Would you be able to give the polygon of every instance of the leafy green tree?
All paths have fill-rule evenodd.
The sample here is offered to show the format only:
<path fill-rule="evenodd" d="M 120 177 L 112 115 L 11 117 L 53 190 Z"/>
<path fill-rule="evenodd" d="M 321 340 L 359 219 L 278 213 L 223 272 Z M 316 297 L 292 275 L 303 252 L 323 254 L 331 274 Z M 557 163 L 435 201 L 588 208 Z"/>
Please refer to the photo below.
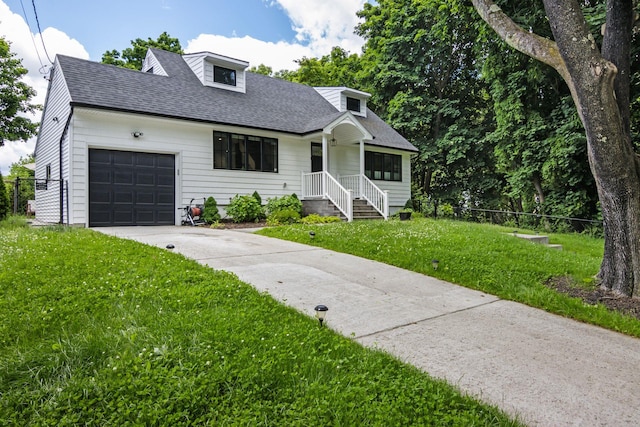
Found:
<path fill-rule="evenodd" d="M 471 0 L 484 21 L 510 46 L 555 69 L 567 85 L 585 130 L 589 163 L 596 185 L 604 222 L 605 245 L 603 259 L 598 277 L 603 287 L 628 296 L 640 296 L 640 173 L 640 159 L 634 149 L 631 127 L 631 66 L 634 26 L 637 13 L 631 0 L 607 0 L 601 43 L 586 18 L 593 7 L 601 3 L 582 0 L 542 0 L 552 36 L 547 37 L 517 23 L 492 0 Z"/>
<path fill-rule="evenodd" d="M 258 74 L 260 74 L 268 76 L 273 76 L 274 74 L 272 67 L 268 66 L 264 64 L 260 64 L 260 65 L 256 67 L 254 66 L 250 67 L 249 71 Z"/>
<path fill-rule="evenodd" d="M 486 87 L 477 72 L 475 15 L 472 8 L 459 0 L 428 0 L 407 2 L 399 0 L 379 0 L 377 4 L 365 3 L 359 16 L 365 20 L 356 31 L 366 39 L 362 62 L 367 84 L 373 94 L 372 101 L 379 113 L 396 129 L 421 150 L 412 166 L 414 182 L 418 184 L 419 191 L 433 200 L 458 204 L 464 201 L 491 207 L 499 202 L 502 177 L 495 173 L 492 147 L 485 143 L 484 136 L 491 125 L 492 112 Z"/>
<path fill-rule="evenodd" d="M 114 65 L 125 68 L 140 70 L 147 52 L 148 48 L 156 48 L 181 54 L 184 53 L 179 40 L 170 36 L 167 32 L 163 32 L 156 40 L 149 38 L 145 40 L 138 38 L 131 41 L 132 47 L 123 49 L 121 53 L 117 50 L 106 51 L 102 57 L 102 63 Z"/>
<path fill-rule="evenodd" d="M 32 200 L 35 199 L 35 187 L 34 180 L 35 172 L 24 165 L 35 163 L 34 155 L 29 155 L 12 164 L 10 167 L 10 171 L 6 178 L 9 180 L 15 182 L 19 179 L 18 205 L 16 209 L 14 206 L 14 188 L 7 188 L 7 194 L 11 211 L 16 212 L 24 213 L 26 210 L 28 200 Z"/>
<path fill-rule="evenodd" d="M 33 113 L 41 108 L 41 106 L 30 103 L 31 98 L 36 95 L 36 91 L 20 79 L 29 71 L 22 66 L 22 61 L 15 58 L 15 53 L 11 52 L 9 42 L 0 36 L 0 147 L 4 145 L 5 140 L 12 141 L 26 141 L 37 133 L 38 125 L 22 114 L 27 113 Z"/>
<path fill-rule="evenodd" d="M 5 188 L 4 180 L 0 171 L 0 221 L 4 220 L 7 216 L 9 212 L 9 202 L 6 189 Z"/>
<path fill-rule="evenodd" d="M 310 58 L 304 57 L 296 62 L 300 67 L 294 71 L 281 71 L 274 76 L 290 81 L 305 84 L 311 86 L 344 86 L 356 89 L 365 90 L 361 81 L 362 73 L 362 64 L 360 58 L 357 54 L 351 54 L 345 50 L 339 47 L 334 47 L 329 55 L 326 55 L 320 58 Z"/>
<path fill-rule="evenodd" d="M 597 197 L 595 184 L 588 168 L 584 132 L 571 102 L 569 89 L 562 82 L 560 76 L 547 66 L 525 55 L 513 52 L 509 55 L 504 54 L 511 49 L 493 34 L 486 34 L 487 39 L 483 44 L 482 77 L 488 82 L 494 105 L 496 129 L 488 135 L 488 140 L 494 147 L 497 169 L 506 175 L 507 185 L 503 191 L 508 198 L 512 209 L 519 211 L 535 211 L 547 214 L 586 218 L 597 217 Z M 521 25 L 550 37 L 550 31 L 544 10 L 536 3 L 521 2 L 517 7 L 510 7 L 509 12 Z"/>

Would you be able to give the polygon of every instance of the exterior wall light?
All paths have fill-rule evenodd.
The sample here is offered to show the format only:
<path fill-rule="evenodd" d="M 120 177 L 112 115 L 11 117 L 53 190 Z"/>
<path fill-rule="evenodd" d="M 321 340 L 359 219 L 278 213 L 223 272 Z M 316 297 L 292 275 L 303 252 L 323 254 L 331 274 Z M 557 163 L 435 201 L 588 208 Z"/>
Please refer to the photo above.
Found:
<path fill-rule="evenodd" d="M 139 131 L 135 131 L 130 134 L 135 138 L 138 138 L 144 135 L 143 134 L 143 133 Z"/>
<path fill-rule="evenodd" d="M 314 309 L 316 313 L 316 317 L 318 318 L 321 328 L 323 325 L 323 323 L 326 316 L 326 312 L 328 311 L 328 307 L 324 305 L 317 305 Z"/>

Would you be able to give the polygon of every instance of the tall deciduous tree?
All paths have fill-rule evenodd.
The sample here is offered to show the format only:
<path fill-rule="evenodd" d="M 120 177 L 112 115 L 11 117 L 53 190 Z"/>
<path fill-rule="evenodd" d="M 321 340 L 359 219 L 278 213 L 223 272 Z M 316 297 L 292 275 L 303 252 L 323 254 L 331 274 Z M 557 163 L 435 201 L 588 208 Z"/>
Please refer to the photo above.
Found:
<path fill-rule="evenodd" d="M 113 50 L 105 52 L 102 57 L 102 63 L 109 64 L 131 69 L 140 70 L 148 49 L 149 48 L 156 48 L 181 54 L 184 53 L 179 40 L 170 36 L 167 32 L 163 32 L 156 40 L 149 38 L 145 40 L 138 38 L 131 41 L 132 47 L 123 49 L 121 54 L 118 50 Z"/>
<path fill-rule="evenodd" d="M 476 64 L 476 32 L 473 28 L 475 13 L 470 6 L 459 0 L 424 0 L 420 1 L 380 0 L 376 4 L 366 3 L 359 15 L 365 20 L 356 31 L 366 39 L 363 57 L 373 95 L 372 100 L 383 117 L 402 134 L 416 145 L 420 151 L 412 166 L 414 177 L 420 191 L 434 199 L 455 203 L 466 199 L 489 207 L 498 200 L 500 177 L 495 174 L 492 147 L 482 143 L 491 121 L 491 109 L 485 84 L 478 76 Z"/>
<path fill-rule="evenodd" d="M 23 114 L 33 113 L 42 107 L 30 103 L 31 98 L 36 95 L 36 91 L 20 79 L 29 71 L 22 66 L 22 61 L 15 58 L 15 54 L 11 52 L 9 42 L 0 36 L 0 146 L 4 145 L 4 140 L 13 141 L 21 140 L 26 141 L 36 133 L 38 124 L 33 122 Z"/>
<path fill-rule="evenodd" d="M 605 244 L 603 261 L 598 276 L 603 287 L 628 296 L 640 296 L 640 162 L 633 148 L 630 132 L 630 48 L 634 17 L 633 0 L 607 0 L 606 21 L 602 46 L 598 46 L 581 8 L 583 2 L 576 0 L 542 0 L 550 25 L 553 39 L 541 36 L 518 25 L 491 0 L 471 0 L 480 15 L 510 46 L 554 68 L 562 77 L 568 86 L 585 130 L 590 168 L 596 182 L 604 222 Z"/>

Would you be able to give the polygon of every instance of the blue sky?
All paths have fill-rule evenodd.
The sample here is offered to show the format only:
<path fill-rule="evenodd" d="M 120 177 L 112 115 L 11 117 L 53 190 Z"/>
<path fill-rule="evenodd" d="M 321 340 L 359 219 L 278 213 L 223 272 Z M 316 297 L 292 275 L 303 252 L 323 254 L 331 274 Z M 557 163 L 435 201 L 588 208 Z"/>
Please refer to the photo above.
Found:
<path fill-rule="evenodd" d="M 333 46 L 340 46 L 350 52 L 359 53 L 364 41 L 352 32 L 358 21 L 356 14 L 367 0 L 125 0 L 96 1 L 84 0 L 34 0 L 42 34 L 38 33 L 32 0 L 0 0 L 0 35 L 12 43 L 12 50 L 30 72 L 24 80 L 39 92 L 34 102 L 43 104 L 47 86 L 44 78 L 50 66 L 47 54 L 52 61 L 57 53 L 98 61 L 106 50 L 121 50 L 131 45 L 130 41 L 137 38 L 156 38 L 164 31 L 179 39 L 185 52 L 209 51 L 248 61 L 252 65 L 267 64 L 275 70 L 296 68 L 295 60 L 304 57 L 317 57 L 328 54 Z M 0 171 L 6 176 L 11 164 L 34 150 L 35 142 L 34 138 L 27 142 L 5 142 L 5 146 L 0 148 Z M 33 119 L 39 121 L 39 114 Z"/>

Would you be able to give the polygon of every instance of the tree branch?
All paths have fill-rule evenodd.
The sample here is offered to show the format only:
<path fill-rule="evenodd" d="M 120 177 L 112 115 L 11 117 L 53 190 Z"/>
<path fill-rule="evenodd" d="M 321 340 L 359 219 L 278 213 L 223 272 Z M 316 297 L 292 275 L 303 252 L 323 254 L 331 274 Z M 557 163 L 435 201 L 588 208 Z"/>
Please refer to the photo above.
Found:
<path fill-rule="evenodd" d="M 472 0 L 473 5 L 482 19 L 510 46 L 519 51 L 554 68 L 563 78 L 573 93 L 573 85 L 568 70 L 564 61 L 555 42 L 528 31 L 519 26 L 508 16 L 491 0 Z"/>

